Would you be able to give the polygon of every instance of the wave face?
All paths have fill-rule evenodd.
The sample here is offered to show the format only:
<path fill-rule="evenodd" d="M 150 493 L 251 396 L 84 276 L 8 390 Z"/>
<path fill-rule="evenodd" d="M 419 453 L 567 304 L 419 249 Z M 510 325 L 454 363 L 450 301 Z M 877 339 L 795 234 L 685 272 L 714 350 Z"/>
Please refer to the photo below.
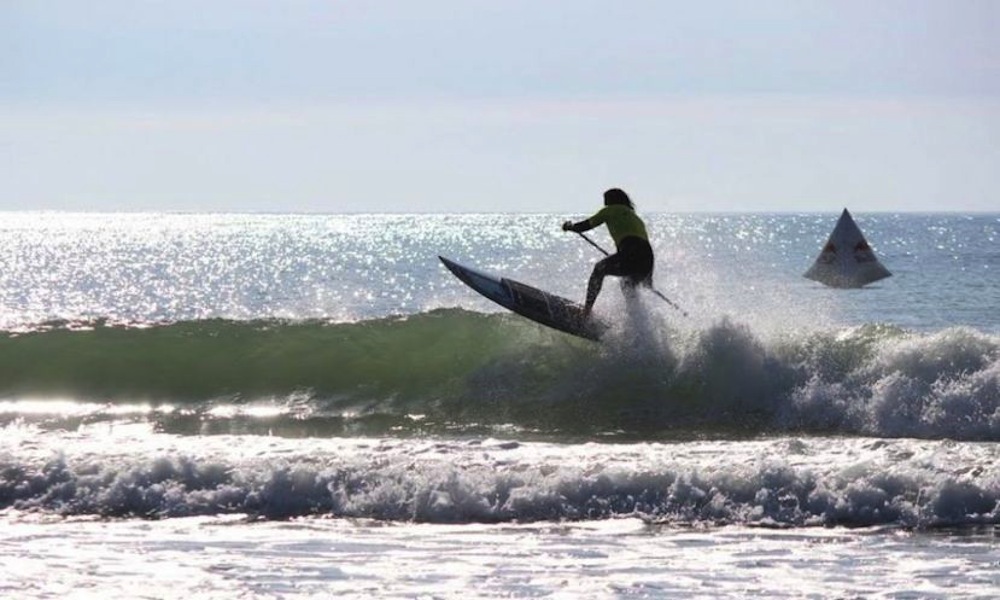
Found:
<path fill-rule="evenodd" d="M 691 331 L 674 331 L 639 339 L 617 330 L 605 344 L 594 344 L 552 332 L 514 316 L 442 309 L 415 315 L 355 322 L 202 320 L 143 327 L 90 323 L 57 323 L 0 338 L 0 395 L 8 399 L 6 414 L 19 414 L 18 401 L 63 399 L 111 406 L 141 403 L 174 408 L 155 413 L 165 427 L 179 427 L 218 406 L 270 405 L 288 423 L 357 422 L 377 428 L 418 427 L 421 431 L 509 425 L 545 434 L 589 435 L 612 432 L 627 436 L 650 437 L 701 431 L 729 431 L 749 434 L 772 431 L 813 431 L 900 437 L 1000 440 L 1000 338 L 962 327 L 921 334 L 875 325 L 836 331 L 803 333 L 765 340 L 746 326 L 726 319 Z"/>

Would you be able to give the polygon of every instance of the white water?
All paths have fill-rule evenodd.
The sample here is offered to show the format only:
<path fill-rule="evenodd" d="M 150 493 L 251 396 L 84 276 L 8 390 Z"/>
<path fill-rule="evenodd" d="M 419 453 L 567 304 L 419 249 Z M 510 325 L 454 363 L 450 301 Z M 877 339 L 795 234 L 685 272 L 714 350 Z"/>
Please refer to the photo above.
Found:
<path fill-rule="evenodd" d="M 369 438 L 291 439 L 252 435 L 181 436 L 153 432 L 149 424 L 102 422 L 67 431 L 17 423 L 5 427 L 0 443 L 0 481 L 13 482 L 12 465 L 25 469 L 20 485 L 48 490 L 44 496 L 27 494 L 0 513 L 0 597 L 23 598 L 466 598 L 471 597 L 644 598 L 992 598 L 1000 585 L 1000 448 L 995 444 L 924 440 L 820 437 L 642 443 L 549 443 L 497 438 Z M 316 515 L 262 520 L 243 512 L 248 505 L 275 514 L 315 505 Z M 992 514 L 966 512 L 984 501 L 994 507 Z M 210 473 L 230 475 L 226 482 L 202 483 Z M 628 505 L 628 494 L 647 495 L 647 504 Z M 799 506 L 806 488 L 817 507 Z M 0 494 L 17 493 L 1 485 Z"/>
<path fill-rule="evenodd" d="M 0 449 L 0 494 L 13 509 L 30 512 L 152 518 L 244 513 L 276 519 L 312 515 L 440 523 L 513 522 L 588 520 L 635 516 L 650 522 L 688 525 L 827 526 L 903 525 L 918 528 L 996 524 L 1000 519 L 1000 445 L 926 440 L 822 437 L 692 441 L 665 443 L 556 443 L 491 439 L 368 438 L 292 439 L 253 435 L 183 436 L 153 433 L 148 424 L 82 426 L 77 432 L 43 431 L 31 426 L 7 426 Z"/>

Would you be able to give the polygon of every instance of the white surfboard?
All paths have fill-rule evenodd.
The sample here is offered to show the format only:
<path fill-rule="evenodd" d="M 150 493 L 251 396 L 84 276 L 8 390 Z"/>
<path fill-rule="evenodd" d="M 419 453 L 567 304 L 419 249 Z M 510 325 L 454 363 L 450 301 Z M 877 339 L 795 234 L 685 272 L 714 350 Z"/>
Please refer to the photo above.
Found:
<path fill-rule="evenodd" d="M 592 315 L 590 319 L 584 319 L 582 306 L 569 300 L 507 278 L 502 278 L 468 267 L 461 265 L 443 257 L 439 257 L 443 264 L 459 279 L 484 296 L 514 312 L 546 326 L 577 336 L 597 341 L 608 328 L 608 325 Z"/>
<path fill-rule="evenodd" d="M 812 266 L 803 276 L 834 288 L 859 288 L 865 285 L 891 276 L 891 274 L 878 260 L 861 231 L 846 208 L 845 208 L 826 244 Z"/>

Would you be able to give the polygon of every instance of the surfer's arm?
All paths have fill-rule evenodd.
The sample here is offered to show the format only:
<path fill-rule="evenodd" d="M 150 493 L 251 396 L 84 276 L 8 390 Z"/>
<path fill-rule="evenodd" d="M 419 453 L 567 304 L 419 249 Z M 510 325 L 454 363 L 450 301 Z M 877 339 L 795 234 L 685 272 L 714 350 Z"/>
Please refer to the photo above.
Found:
<path fill-rule="evenodd" d="M 561 228 L 565 231 L 584 232 L 594 228 L 596 226 L 590 223 L 590 219 L 585 219 L 585 220 L 575 223 L 571 221 L 565 221 Z"/>
<path fill-rule="evenodd" d="M 569 221 L 563 222 L 563 230 L 565 231 L 584 232 L 596 228 L 605 222 L 605 218 L 604 211 L 602 210 L 591 217 L 575 223 Z"/>

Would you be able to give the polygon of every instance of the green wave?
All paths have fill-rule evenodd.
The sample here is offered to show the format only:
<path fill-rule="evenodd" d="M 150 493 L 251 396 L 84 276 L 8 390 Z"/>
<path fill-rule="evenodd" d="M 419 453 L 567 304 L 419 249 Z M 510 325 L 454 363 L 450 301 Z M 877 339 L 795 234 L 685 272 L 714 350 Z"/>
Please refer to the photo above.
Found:
<path fill-rule="evenodd" d="M 472 431 L 506 424 L 543 433 L 647 435 L 668 432 L 724 431 L 752 435 L 776 429 L 1000 440 L 1000 339 L 961 327 L 926 336 L 876 324 L 845 331 L 803 332 L 765 343 L 744 325 L 724 320 L 704 329 L 633 338 L 618 328 L 601 345 L 565 335 L 512 315 L 443 309 L 414 315 L 357 322 L 202 320 L 142 327 L 89 323 L 86 327 L 61 325 L 0 337 L 0 399 L 59 399 L 116 405 L 135 403 L 181 407 L 158 418 L 185 432 L 207 431 L 203 416 L 217 407 L 263 403 L 278 407 L 281 423 L 269 424 L 249 413 L 236 418 L 270 429 L 349 432 L 353 426 L 368 433 L 412 429 L 423 431 Z"/>
<path fill-rule="evenodd" d="M 377 401 L 436 398 L 462 393 L 476 376 L 499 361 L 542 347 L 555 351 L 545 358 L 550 361 L 561 354 L 588 353 L 588 342 L 576 341 L 510 316 L 480 314 L 459 309 L 443 309 L 415 315 L 349 323 L 302 322 L 274 320 L 258 321 L 203 320 L 146 327 L 94 324 L 54 327 L 26 333 L 9 333 L 0 340 L 0 395 L 7 397 L 67 397 L 80 400 L 177 402 L 190 403 L 223 398 L 242 401 L 304 393 L 320 401 Z"/>

